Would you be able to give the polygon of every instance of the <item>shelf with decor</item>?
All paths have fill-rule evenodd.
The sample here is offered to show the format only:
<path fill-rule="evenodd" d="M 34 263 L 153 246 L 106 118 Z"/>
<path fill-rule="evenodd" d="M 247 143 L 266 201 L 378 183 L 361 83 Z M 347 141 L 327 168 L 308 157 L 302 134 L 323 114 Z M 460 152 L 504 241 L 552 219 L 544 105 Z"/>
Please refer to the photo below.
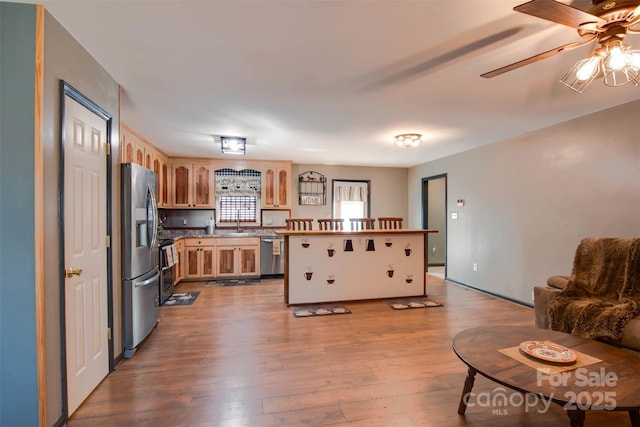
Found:
<path fill-rule="evenodd" d="M 318 172 L 314 171 L 305 171 L 298 176 L 298 185 L 299 205 L 326 205 L 326 177 Z"/>

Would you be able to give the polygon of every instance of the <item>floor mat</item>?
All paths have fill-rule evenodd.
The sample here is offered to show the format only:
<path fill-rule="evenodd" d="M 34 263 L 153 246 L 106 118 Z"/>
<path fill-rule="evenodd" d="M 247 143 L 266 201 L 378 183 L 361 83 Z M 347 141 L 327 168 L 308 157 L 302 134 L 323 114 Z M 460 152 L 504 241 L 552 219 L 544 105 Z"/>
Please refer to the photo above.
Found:
<path fill-rule="evenodd" d="M 174 293 L 161 305 L 164 306 L 192 305 L 200 294 L 200 292 L 185 292 L 183 293 Z"/>
<path fill-rule="evenodd" d="M 411 297 L 409 298 L 400 298 L 388 299 L 384 302 L 391 308 L 395 310 L 400 310 L 422 308 L 439 307 L 444 305 L 430 299 L 426 297 Z"/>
<path fill-rule="evenodd" d="M 220 280 L 210 281 L 205 284 L 205 287 L 226 286 L 254 285 L 259 283 L 261 279 L 251 278 L 242 278 L 240 279 L 232 279 Z"/>
<path fill-rule="evenodd" d="M 350 314 L 351 312 L 348 308 L 343 305 L 339 304 L 323 304 L 319 305 L 315 305 L 293 306 L 291 308 L 292 313 L 294 317 L 304 317 L 323 316 L 341 314 Z"/>

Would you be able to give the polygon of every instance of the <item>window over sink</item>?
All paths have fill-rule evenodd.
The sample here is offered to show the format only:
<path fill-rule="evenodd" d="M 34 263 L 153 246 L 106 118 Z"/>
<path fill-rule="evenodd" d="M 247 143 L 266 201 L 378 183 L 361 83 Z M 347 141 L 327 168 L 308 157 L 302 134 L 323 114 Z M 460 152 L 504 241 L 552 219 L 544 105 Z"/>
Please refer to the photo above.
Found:
<path fill-rule="evenodd" d="M 257 223 L 258 219 L 258 206 L 260 206 L 261 176 L 260 171 L 248 169 L 238 171 L 231 169 L 221 169 L 215 171 L 216 201 L 217 223 Z"/>

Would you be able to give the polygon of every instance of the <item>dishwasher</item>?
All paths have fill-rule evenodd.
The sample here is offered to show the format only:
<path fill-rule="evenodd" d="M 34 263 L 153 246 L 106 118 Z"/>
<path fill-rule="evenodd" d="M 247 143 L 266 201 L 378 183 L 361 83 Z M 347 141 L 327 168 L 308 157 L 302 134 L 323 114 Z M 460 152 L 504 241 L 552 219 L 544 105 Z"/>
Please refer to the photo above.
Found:
<path fill-rule="evenodd" d="M 280 276 L 284 275 L 284 236 L 262 236 L 260 239 L 260 273 L 261 277 L 274 276 Z"/>

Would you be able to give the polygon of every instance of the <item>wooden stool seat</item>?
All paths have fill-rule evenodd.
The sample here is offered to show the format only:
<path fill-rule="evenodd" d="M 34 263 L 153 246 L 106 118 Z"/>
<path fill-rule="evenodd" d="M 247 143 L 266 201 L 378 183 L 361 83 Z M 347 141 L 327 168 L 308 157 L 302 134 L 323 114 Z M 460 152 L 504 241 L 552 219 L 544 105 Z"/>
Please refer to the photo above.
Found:
<path fill-rule="evenodd" d="M 402 224 L 403 218 L 401 217 L 378 217 L 379 224 L 379 228 L 382 229 L 402 229 Z"/>
<path fill-rule="evenodd" d="M 289 218 L 285 220 L 287 226 L 287 230 L 312 230 L 313 224 L 313 219 L 307 218 Z"/>
<path fill-rule="evenodd" d="M 365 230 L 374 229 L 375 223 L 375 218 L 350 218 L 351 228 L 351 230 L 355 231 L 356 230 Z"/>
<path fill-rule="evenodd" d="M 343 230 L 343 225 L 344 221 L 341 217 L 340 219 L 319 219 L 317 220 L 319 225 L 320 230 Z"/>

